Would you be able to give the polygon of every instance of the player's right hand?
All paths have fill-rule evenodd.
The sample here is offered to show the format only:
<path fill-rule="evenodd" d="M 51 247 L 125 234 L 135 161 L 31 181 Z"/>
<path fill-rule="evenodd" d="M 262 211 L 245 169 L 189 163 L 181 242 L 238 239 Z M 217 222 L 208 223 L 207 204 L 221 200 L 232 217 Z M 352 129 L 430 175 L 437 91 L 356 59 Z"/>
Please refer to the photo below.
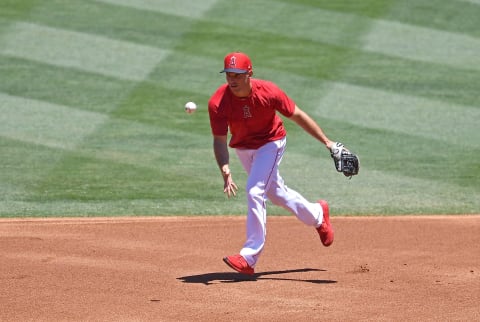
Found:
<path fill-rule="evenodd" d="M 231 172 L 230 172 L 228 168 L 227 171 L 223 171 L 222 174 L 224 181 L 224 193 L 227 194 L 228 198 L 229 198 L 232 196 L 236 196 L 236 193 L 238 189 L 237 185 L 234 183 Z"/>

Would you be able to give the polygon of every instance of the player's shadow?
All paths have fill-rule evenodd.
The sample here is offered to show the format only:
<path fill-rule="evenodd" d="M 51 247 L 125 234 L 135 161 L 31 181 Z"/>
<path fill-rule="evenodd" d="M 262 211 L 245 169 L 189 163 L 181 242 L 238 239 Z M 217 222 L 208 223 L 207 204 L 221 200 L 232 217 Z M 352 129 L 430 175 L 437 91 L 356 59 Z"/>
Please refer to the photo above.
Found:
<path fill-rule="evenodd" d="M 253 282 L 259 280 L 271 280 L 290 281 L 305 282 L 317 284 L 326 284 L 335 283 L 338 281 L 332 280 L 315 279 L 311 280 L 307 279 L 297 279 L 282 277 L 280 275 L 291 273 L 297 273 L 315 271 L 325 271 L 327 270 L 319 269 L 306 268 L 302 269 L 297 269 L 277 271 L 272 271 L 256 273 L 253 275 L 247 275 L 234 272 L 226 272 L 210 273 L 180 277 L 176 278 L 184 283 L 199 283 L 207 285 L 213 284 L 216 282 L 225 283 L 246 282 L 250 281 Z"/>

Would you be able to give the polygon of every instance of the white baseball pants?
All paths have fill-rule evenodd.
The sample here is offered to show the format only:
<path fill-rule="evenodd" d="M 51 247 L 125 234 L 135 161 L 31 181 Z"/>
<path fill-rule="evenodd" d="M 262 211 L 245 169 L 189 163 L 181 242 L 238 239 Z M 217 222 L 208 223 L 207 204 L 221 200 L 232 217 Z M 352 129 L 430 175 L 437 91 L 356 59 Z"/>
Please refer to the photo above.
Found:
<path fill-rule="evenodd" d="M 248 203 L 246 230 L 246 241 L 240 253 L 251 267 L 254 267 L 264 247 L 266 236 L 266 204 L 267 198 L 274 204 L 282 207 L 288 210 L 293 214 L 301 221 L 307 225 L 317 227 L 321 225 L 323 218 L 323 211 L 321 207 L 318 203 L 312 203 L 307 200 L 297 192 L 287 187 L 279 173 L 279 168 L 286 146 L 286 138 L 268 143 L 258 149 L 235 149 L 239 159 L 248 175 L 246 186 L 246 192 Z"/>

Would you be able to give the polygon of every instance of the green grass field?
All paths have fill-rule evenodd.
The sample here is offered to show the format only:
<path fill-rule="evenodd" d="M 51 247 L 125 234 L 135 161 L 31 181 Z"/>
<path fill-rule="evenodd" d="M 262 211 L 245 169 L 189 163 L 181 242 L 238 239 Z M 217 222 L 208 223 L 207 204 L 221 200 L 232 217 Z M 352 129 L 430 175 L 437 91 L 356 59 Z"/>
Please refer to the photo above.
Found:
<path fill-rule="evenodd" d="M 223 184 L 213 156 L 207 109 L 208 98 L 225 79 L 220 73 L 225 53 L 237 50 L 246 51 L 253 60 L 255 76 L 276 82 L 304 109 L 316 119 L 331 139 L 343 142 L 361 157 L 361 173 L 350 181 L 336 172 L 327 150 L 288 120 L 289 144 L 281 169 L 287 184 L 312 201 L 320 197 L 330 200 L 333 215 L 398 214 L 480 214 L 480 0 L 349 0 L 345 1 L 309 0 L 248 0 L 239 2 L 222 0 L 70 0 L 1 0 L 0 5 L 0 217 L 220 214 L 245 214 L 245 196 L 243 189 L 233 201 L 222 196 Z M 232 169 L 237 183 L 243 188 L 246 178 L 232 150 Z M 197 102 L 199 109 L 194 115 L 184 114 L 183 105 L 190 100 Z M 270 205 L 270 214 L 286 214 L 284 210 Z"/>

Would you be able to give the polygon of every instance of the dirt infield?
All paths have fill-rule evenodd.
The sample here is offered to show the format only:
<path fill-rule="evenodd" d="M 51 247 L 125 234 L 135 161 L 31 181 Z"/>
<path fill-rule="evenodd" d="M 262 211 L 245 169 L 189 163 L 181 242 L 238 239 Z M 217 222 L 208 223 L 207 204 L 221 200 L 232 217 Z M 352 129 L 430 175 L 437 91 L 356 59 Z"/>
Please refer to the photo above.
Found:
<path fill-rule="evenodd" d="M 330 248 L 323 247 L 314 229 L 305 226 L 292 217 L 269 217 L 267 243 L 254 277 L 246 277 L 230 270 L 222 261 L 222 257 L 238 252 L 244 240 L 244 217 L 172 217 L 76 219 L 0 220 L 0 321 L 241 321 L 304 321 L 308 320 L 329 321 L 393 321 L 408 320 L 429 321 L 480 321 L 480 216 L 446 216 L 410 217 L 333 217 L 332 222 L 336 230 L 336 240 Z"/>

